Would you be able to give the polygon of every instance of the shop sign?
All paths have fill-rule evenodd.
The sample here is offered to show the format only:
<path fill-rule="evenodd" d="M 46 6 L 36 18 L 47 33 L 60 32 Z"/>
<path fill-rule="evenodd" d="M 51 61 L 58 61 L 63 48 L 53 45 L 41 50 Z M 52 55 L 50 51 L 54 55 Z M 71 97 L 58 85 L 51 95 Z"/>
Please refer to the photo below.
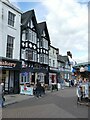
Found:
<path fill-rule="evenodd" d="M 22 76 L 27 76 L 29 74 L 26 72 L 22 73 L 21 72 Z"/>
<path fill-rule="evenodd" d="M 5 66 L 12 67 L 16 67 L 16 63 L 9 62 L 5 61 L 0 61 L 0 66 Z"/>
<path fill-rule="evenodd" d="M 50 67 L 50 70 L 58 70 L 58 68 Z"/>
<path fill-rule="evenodd" d="M 23 85 L 21 85 L 20 88 L 20 94 L 31 95 L 33 95 L 33 87 L 27 87 L 26 85 L 26 87 Z"/>

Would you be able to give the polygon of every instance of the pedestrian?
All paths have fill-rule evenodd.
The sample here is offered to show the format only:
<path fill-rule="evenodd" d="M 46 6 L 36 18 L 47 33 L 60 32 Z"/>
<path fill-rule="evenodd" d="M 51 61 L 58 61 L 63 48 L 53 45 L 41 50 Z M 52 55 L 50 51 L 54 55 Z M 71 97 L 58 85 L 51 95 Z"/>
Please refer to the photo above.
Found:
<path fill-rule="evenodd" d="M 4 83 L 1 83 L 0 86 L 0 107 L 4 107 L 3 106 L 5 100 L 4 95 Z"/>
<path fill-rule="evenodd" d="M 80 102 L 82 101 L 83 96 L 82 87 L 81 86 L 77 86 L 77 99 L 78 97 L 77 101 Z"/>
<path fill-rule="evenodd" d="M 33 88 L 33 94 L 36 95 L 36 85 L 34 85 Z"/>
<path fill-rule="evenodd" d="M 36 86 L 36 96 L 37 98 L 41 97 L 41 85 L 39 81 Z"/>
<path fill-rule="evenodd" d="M 64 80 L 61 76 L 60 84 L 61 82 L 61 89 L 64 89 Z"/>
<path fill-rule="evenodd" d="M 41 95 L 44 95 L 45 93 L 45 88 L 44 84 L 41 84 Z"/>

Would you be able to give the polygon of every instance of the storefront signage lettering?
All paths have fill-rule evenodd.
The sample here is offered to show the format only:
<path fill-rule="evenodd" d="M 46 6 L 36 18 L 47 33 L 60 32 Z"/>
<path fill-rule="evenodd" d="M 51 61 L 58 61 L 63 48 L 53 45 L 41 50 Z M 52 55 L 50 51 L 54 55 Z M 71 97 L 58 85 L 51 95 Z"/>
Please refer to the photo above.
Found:
<path fill-rule="evenodd" d="M 5 61 L 0 61 L 0 66 L 6 66 L 15 67 L 16 65 L 16 63 L 13 63 Z"/>

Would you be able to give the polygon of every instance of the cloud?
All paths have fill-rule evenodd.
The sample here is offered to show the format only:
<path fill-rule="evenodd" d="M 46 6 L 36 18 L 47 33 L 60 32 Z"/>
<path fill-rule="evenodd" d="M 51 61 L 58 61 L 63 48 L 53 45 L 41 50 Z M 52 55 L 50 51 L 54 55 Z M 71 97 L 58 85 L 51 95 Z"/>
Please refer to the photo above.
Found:
<path fill-rule="evenodd" d="M 60 49 L 60 54 L 65 55 L 69 49 L 71 51 L 73 55 L 73 59 L 74 59 L 78 62 L 83 62 L 88 61 L 88 9 L 86 4 L 82 4 L 78 3 L 78 1 L 82 3 L 84 2 L 88 2 L 88 0 L 68 0 L 34 0 L 34 2 L 40 2 L 40 4 L 36 7 L 34 8 L 35 10 L 36 15 L 38 22 L 45 20 L 46 20 L 48 29 L 50 36 L 52 45 L 56 46 L 55 47 Z M 25 0 L 9 0 L 11 1 L 15 1 L 17 6 L 18 6 L 18 2 L 22 2 L 21 1 L 25 2 Z M 32 0 L 26 0 L 26 2 L 32 2 Z M 29 10 L 30 8 L 31 7 L 27 8 Z"/>
<path fill-rule="evenodd" d="M 88 52 L 88 9 L 86 5 L 87 4 L 83 5 L 79 4 L 76 0 L 46 0 L 41 3 L 46 7 L 47 11 L 48 9 L 48 14 L 46 15 L 46 19 L 49 32 L 51 40 L 51 42 L 54 46 L 59 48 L 60 50 L 60 54 L 66 54 L 67 50 L 70 50 L 72 53 L 74 58 L 76 58 L 76 61 L 83 61 L 87 60 Z M 82 57 L 82 53 L 85 53 L 84 57 L 83 55 Z"/>

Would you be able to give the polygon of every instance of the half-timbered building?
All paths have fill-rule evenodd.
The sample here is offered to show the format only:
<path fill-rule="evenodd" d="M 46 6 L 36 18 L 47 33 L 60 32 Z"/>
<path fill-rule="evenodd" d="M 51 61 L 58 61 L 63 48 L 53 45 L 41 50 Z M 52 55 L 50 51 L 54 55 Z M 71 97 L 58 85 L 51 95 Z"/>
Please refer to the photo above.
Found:
<path fill-rule="evenodd" d="M 43 83 L 47 83 L 48 76 L 47 75 L 48 71 L 48 51 L 50 42 L 49 42 L 50 40 L 47 33 L 46 23 L 43 23 L 37 24 L 37 21 L 35 15 L 34 10 L 30 10 L 32 11 L 28 11 L 24 13 L 23 12 L 22 19 L 21 36 L 21 55 L 20 55 L 22 62 L 22 70 L 20 76 L 20 84 L 25 84 L 23 83 L 30 84 L 36 84 L 38 80 L 39 81 Z M 43 36 L 43 32 L 44 34 L 46 36 Z M 47 79 L 45 78 L 47 77 Z"/>

